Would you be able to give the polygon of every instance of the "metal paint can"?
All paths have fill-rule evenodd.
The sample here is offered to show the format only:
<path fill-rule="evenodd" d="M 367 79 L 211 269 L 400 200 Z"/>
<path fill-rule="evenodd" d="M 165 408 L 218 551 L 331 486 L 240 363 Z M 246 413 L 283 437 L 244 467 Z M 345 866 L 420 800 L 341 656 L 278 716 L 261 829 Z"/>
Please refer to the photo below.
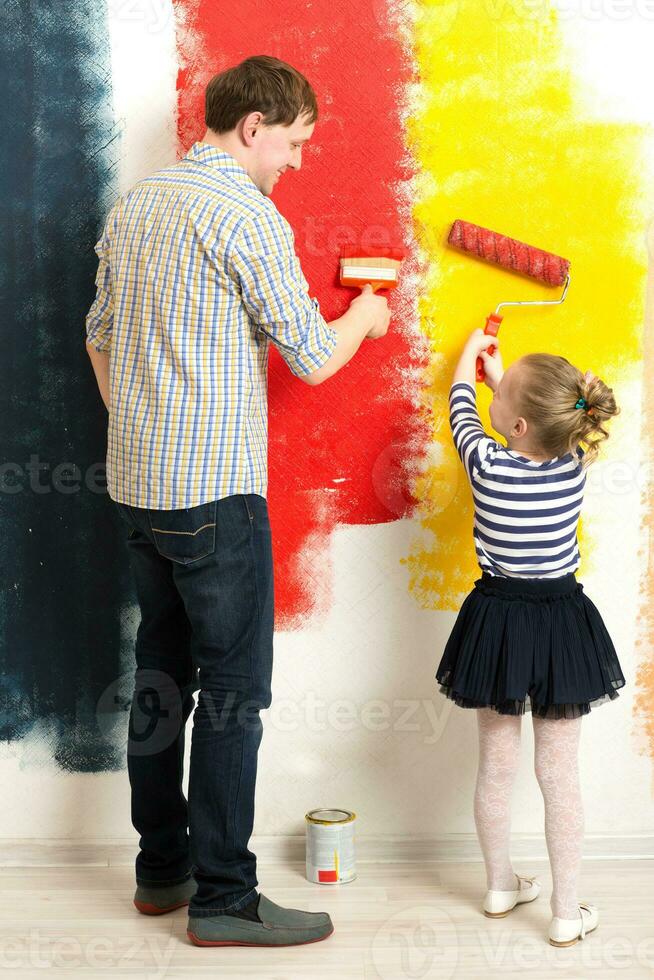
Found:
<path fill-rule="evenodd" d="M 309 881 L 326 884 L 344 883 L 356 879 L 355 860 L 355 829 L 356 813 L 342 809 L 315 809 L 305 814 L 306 828 L 306 876 Z"/>

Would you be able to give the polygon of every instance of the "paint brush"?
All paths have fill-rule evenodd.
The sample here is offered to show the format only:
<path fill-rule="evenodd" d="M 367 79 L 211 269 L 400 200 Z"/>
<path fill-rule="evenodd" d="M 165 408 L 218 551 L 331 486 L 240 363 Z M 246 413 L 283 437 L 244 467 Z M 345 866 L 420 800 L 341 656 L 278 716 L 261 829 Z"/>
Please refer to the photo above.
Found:
<path fill-rule="evenodd" d="M 399 283 L 400 267 L 405 256 L 405 249 L 397 247 L 387 247 L 365 248 L 361 246 L 351 246 L 341 250 L 340 265 L 340 283 L 345 286 L 362 288 L 366 285 L 370 285 L 374 293 L 379 289 L 395 289 Z"/>

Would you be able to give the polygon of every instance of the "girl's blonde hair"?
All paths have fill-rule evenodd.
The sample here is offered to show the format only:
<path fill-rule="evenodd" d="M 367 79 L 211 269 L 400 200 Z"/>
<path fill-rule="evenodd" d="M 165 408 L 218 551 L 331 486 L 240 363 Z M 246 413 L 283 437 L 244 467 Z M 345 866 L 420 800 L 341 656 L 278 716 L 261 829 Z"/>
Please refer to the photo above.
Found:
<path fill-rule="evenodd" d="M 583 465 L 587 466 L 597 459 L 600 444 L 609 438 L 605 423 L 620 412 L 611 389 L 600 378 L 592 377 L 587 381 L 585 375 L 564 357 L 533 352 L 522 357 L 520 361 L 522 368 L 517 394 L 519 410 L 533 430 L 537 442 L 547 454 L 558 457 L 568 452 L 575 453 L 579 445 L 585 450 Z M 574 406 L 583 398 L 586 404 L 579 408 Z"/>

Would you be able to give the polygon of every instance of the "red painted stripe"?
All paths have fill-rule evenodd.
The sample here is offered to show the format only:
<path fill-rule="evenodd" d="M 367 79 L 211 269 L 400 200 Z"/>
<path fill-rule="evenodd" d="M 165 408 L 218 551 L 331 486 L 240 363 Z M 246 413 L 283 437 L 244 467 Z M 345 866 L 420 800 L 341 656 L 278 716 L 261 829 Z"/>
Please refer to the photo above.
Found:
<path fill-rule="evenodd" d="M 410 76 L 400 46 L 387 21 L 385 4 L 377 0 L 371 4 L 327 0 L 285 3 L 282 13 L 278 4 L 247 0 L 226 6 L 211 0 L 175 0 L 181 65 L 178 80 L 180 153 L 204 133 L 203 103 L 205 82 L 215 73 L 253 54 L 266 53 L 290 62 L 307 76 L 317 93 L 321 113 L 299 173 L 287 173 L 274 191 L 273 200 L 295 229 L 297 250 L 310 286 L 328 320 L 341 315 L 358 291 L 345 289 L 338 282 L 340 249 L 349 243 L 403 245 L 404 235 L 393 184 L 411 176 L 401 162 L 405 155 L 396 96 Z M 408 513 L 414 503 L 407 489 L 410 459 L 427 439 L 424 419 L 417 418 L 405 373 L 417 360 L 401 330 L 401 316 L 395 316 L 389 336 L 379 341 L 365 341 L 354 360 L 327 383 L 314 389 L 293 378 L 274 349 L 270 359 L 270 468 L 269 499 L 275 557 L 277 626 L 290 627 L 308 612 L 327 608 L 330 600 L 330 573 L 322 546 L 336 524 L 375 524 L 394 520 Z"/>
<path fill-rule="evenodd" d="M 319 882 L 337 882 L 337 874 L 335 870 L 323 871 L 318 870 L 318 876 Z"/>

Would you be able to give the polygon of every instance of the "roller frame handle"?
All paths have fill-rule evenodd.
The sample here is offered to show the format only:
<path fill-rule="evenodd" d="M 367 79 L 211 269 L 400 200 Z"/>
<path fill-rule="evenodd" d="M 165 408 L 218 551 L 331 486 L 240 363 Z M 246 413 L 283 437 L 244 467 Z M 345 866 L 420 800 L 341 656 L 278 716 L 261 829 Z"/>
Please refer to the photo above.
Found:
<path fill-rule="evenodd" d="M 495 313 L 487 317 L 484 333 L 488 335 L 497 336 L 498 331 L 503 317 Z M 484 382 L 486 375 L 482 358 L 478 357 L 476 363 L 476 378 L 477 382 Z M 487 353 L 492 356 L 496 349 L 495 345 L 491 345 L 487 350 Z"/>

